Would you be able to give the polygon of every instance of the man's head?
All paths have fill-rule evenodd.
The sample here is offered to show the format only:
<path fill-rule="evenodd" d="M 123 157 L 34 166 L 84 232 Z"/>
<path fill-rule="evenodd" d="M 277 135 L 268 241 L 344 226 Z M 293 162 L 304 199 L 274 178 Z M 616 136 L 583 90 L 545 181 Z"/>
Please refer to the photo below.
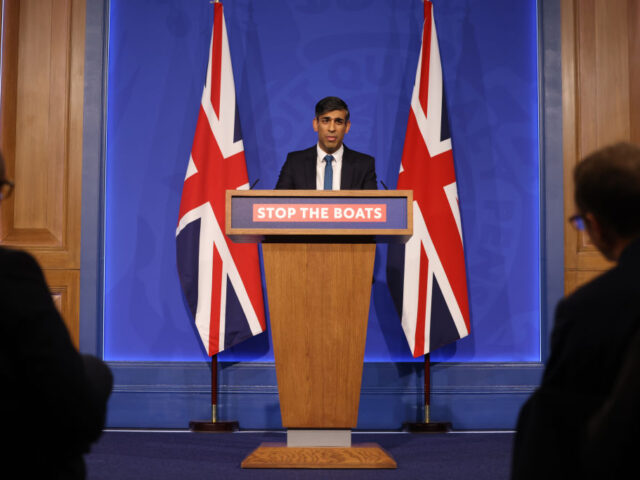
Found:
<path fill-rule="evenodd" d="M 316 104 L 313 125 L 314 131 L 318 132 L 318 142 L 323 151 L 329 153 L 333 153 L 339 149 L 342 144 L 344 136 L 350 129 L 350 114 L 346 103 L 338 97 L 325 97 Z"/>
<path fill-rule="evenodd" d="M 575 195 L 575 202 L 579 213 L 584 220 L 586 229 L 594 245 L 610 260 L 617 260 L 622 250 L 630 241 L 640 237 L 640 147 L 627 143 L 618 143 L 595 152 L 584 158 L 574 169 Z"/>

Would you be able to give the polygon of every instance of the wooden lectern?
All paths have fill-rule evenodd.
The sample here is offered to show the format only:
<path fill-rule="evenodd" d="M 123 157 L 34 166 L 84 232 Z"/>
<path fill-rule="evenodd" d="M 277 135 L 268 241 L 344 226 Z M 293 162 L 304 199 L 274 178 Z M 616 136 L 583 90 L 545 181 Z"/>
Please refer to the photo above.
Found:
<path fill-rule="evenodd" d="M 376 242 L 405 241 L 412 235 L 412 191 L 311 191 L 293 190 L 253 191 L 227 191 L 226 234 L 235 241 L 262 241 L 262 245 L 275 361 L 283 427 L 287 428 L 287 444 L 263 444 L 243 461 L 242 468 L 396 468 L 396 462 L 376 444 L 351 445 L 351 429 L 357 426 L 358 411 Z"/>

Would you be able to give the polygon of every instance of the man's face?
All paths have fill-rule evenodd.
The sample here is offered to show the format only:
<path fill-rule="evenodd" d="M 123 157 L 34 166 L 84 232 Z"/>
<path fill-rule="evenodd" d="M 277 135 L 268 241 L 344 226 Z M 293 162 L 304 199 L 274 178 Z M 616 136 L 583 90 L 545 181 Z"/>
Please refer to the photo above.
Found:
<path fill-rule="evenodd" d="M 322 150 L 330 154 L 338 150 L 342 144 L 344 136 L 349 130 L 350 126 L 350 122 L 346 118 L 347 112 L 344 110 L 334 110 L 322 114 L 313 120 L 313 125 L 314 131 L 318 132 L 318 138 L 319 144 Z"/>

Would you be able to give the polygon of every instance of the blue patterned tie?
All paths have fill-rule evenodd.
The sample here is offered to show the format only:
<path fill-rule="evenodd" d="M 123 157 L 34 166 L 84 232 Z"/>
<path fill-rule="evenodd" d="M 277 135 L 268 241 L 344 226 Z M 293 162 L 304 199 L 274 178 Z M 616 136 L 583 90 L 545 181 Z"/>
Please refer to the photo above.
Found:
<path fill-rule="evenodd" d="M 326 161 L 324 176 L 324 190 L 332 190 L 333 182 L 333 172 L 332 165 L 333 155 L 327 155 L 324 157 L 325 163 Z"/>

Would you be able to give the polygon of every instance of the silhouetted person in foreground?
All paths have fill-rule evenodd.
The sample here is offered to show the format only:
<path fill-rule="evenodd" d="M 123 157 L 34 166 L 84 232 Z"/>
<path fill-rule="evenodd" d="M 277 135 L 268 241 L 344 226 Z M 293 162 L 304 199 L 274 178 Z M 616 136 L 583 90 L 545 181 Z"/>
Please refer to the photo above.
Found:
<path fill-rule="evenodd" d="M 83 454 L 89 451 L 90 444 L 97 440 L 104 426 L 106 413 L 106 404 L 112 388 L 112 376 L 108 367 L 100 359 L 78 353 L 54 304 L 40 268 L 33 257 L 22 251 L 0 247 L 0 386 L 0 410 L 3 442 L 0 448 L 3 471 L 12 478 L 81 479 L 86 476 Z M 10 197 L 14 184 L 6 178 L 4 160 L 0 154 L 0 202 Z"/>
<path fill-rule="evenodd" d="M 637 456 L 640 443 L 640 413 L 637 409 L 640 405 L 640 328 L 636 332 L 625 354 L 625 359 L 611 394 L 607 396 L 605 403 L 590 417 L 587 427 L 583 450 L 583 462 L 585 466 L 585 479 L 631 478 L 638 473 Z M 640 316 L 636 320 L 640 324 Z"/>
<path fill-rule="evenodd" d="M 551 351 L 540 386 L 523 406 L 519 416 L 512 463 L 512 479 L 555 479 L 590 478 L 600 471 L 606 476 L 596 478 L 624 478 L 612 473 L 619 470 L 621 465 L 633 466 L 636 457 L 624 454 L 638 445 L 638 437 L 631 437 L 624 427 L 627 422 L 618 415 L 632 415 L 636 431 L 638 423 L 638 356 L 640 324 L 640 147 L 622 142 L 598 151 L 581 161 L 574 170 L 576 214 L 570 219 L 576 228 L 585 229 L 594 245 L 608 259 L 617 262 L 615 266 L 558 303 L 551 340 Z M 628 404 L 635 399 L 634 409 Z"/>

